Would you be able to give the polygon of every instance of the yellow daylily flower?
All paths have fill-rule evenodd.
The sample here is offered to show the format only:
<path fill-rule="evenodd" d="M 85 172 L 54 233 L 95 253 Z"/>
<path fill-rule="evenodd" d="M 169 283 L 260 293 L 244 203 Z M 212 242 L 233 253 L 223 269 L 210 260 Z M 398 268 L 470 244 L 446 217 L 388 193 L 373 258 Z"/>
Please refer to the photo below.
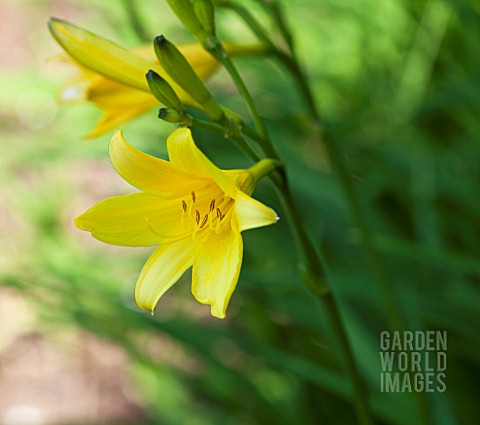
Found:
<path fill-rule="evenodd" d="M 91 232 L 92 236 L 106 243 L 125 246 L 159 246 L 148 259 L 136 283 L 135 298 L 139 307 L 153 312 L 159 299 L 181 276 L 186 270 L 193 266 L 192 281 L 192 293 L 200 303 L 211 305 L 211 315 L 224 319 L 229 301 L 238 281 L 243 253 L 242 231 L 272 224 L 278 220 L 277 214 L 271 209 L 250 196 L 258 179 L 273 168 L 271 160 L 263 160 L 247 170 L 220 170 L 196 147 L 189 129 L 181 128 L 173 132 L 166 141 L 170 162 L 140 152 L 128 144 L 119 130 L 110 141 L 110 155 L 113 166 L 122 177 L 141 192 L 111 197 L 97 204 L 74 220 L 78 228 Z"/>
<path fill-rule="evenodd" d="M 145 75 L 151 68 L 171 85 L 184 104 L 201 108 L 195 100 L 169 77 L 156 58 L 152 45 L 144 46 L 131 51 L 126 50 L 116 44 L 79 27 L 58 19 L 50 19 L 49 26 L 52 35 L 68 54 L 71 62 L 79 67 L 79 75 L 68 81 L 61 90 L 59 97 L 61 102 L 92 101 L 103 113 L 102 118 L 87 137 L 91 138 L 96 137 L 116 128 L 121 124 L 145 112 L 159 103 L 150 92 Z M 207 79 L 219 67 L 219 63 L 197 42 L 178 46 L 179 49 L 202 80 Z M 225 46 L 231 55 L 249 54 L 262 52 L 264 48 L 258 45 L 229 45 Z"/>

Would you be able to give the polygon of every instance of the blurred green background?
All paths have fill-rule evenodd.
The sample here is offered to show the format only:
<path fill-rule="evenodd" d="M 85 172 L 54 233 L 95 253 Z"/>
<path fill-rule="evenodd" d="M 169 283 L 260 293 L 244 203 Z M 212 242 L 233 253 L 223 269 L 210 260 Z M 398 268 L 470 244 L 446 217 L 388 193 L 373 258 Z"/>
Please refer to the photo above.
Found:
<path fill-rule="evenodd" d="M 282 218 L 278 225 L 245 233 L 244 266 L 225 321 L 210 318 L 208 307 L 197 304 L 190 292 L 189 273 L 162 298 L 154 318 L 138 310 L 133 301 L 134 281 L 151 250 L 105 246 L 74 227 L 72 218 L 105 197 L 132 191 L 108 164 L 108 135 L 88 142 L 82 139 L 99 117 L 99 112 L 87 103 L 59 107 L 55 98 L 58 88 L 72 72 L 52 59 L 61 51 L 48 34 L 46 23 L 50 15 L 66 19 L 130 48 L 139 45 L 142 33 L 151 38 L 162 33 L 176 43 L 193 40 L 162 1 L 101 1 L 2 0 L 0 35 L 0 219 L 0 423 L 7 425 L 88 424 L 242 425 L 247 424 L 356 424 L 351 402 L 351 390 L 338 359 L 336 344 L 323 309 L 304 286 L 297 269 L 298 254 L 271 185 L 262 181 L 255 196 L 276 209 Z M 480 5 L 472 0 L 364 1 L 301 0 L 284 3 L 300 58 L 305 65 L 321 111 L 325 132 L 341 151 L 370 226 L 377 250 L 409 330 L 444 330 L 448 332 L 446 392 L 422 394 L 432 424 L 480 424 L 479 386 L 480 372 L 480 195 Z M 379 332 L 388 328 L 388 315 L 342 189 L 331 170 L 322 145 L 311 135 L 305 109 L 282 65 L 268 58 L 243 58 L 236 61 L 268 123 L 272 138 L 286 159 L 295 199 L 309 233 L 327 262 L 330 280 L 338 299 L 360 370 L 368 385 L 369 399 L 379 424 L 421 424 L 416 394 L 380 392 Z M 127 141 L 144 150 L 165 158 L 165 139 L 173 127 L 157 120 L 155 110 L 123 126 Z M 249 165 L 249 161 L 219 137 L 198 130 L 195 135 L 199 145 L 219 165 L 228 169 Z M 254 37 L 233 12 L 221 9 L 218 14 L 219 32 L 226 41 L 254 41 Z M 220 101 L 248 116 L 225 71 L 219 71 L 208 84 Z M 273 28 L 271 19 L 255 0 L 241 2 L 268 28 Z M 143 27 L 135 31 L 135 16 Z"/>

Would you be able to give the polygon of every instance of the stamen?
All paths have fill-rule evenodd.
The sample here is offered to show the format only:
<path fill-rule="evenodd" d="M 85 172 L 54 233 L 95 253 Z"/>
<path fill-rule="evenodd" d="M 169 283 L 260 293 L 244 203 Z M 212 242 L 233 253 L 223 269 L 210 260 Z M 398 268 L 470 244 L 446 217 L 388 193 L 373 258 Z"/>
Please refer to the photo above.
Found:
<path fill-rule="evenodd" d="M 226 216 L 224 216 L 219 208 L 217 208 L 217 216 L 220 220 L 220 221 Z"/>
<path fill-rule="evenodd" d="M 199 225 L 200 219 L 200 212 L 197 210 L 195 210 L 195 216 L 196 224 Z"/>
<path fill-rule="evenodd" d="M 208 220 L 208 214 L 206 215 L 205 216 L 200 226 L 200 228 L 203 228 L 206 224 Z"/>
<path fill-rule="evenodd" d="M 214 210 L 215 206 L 215 199 L 213 199 L 210 204 L 210 212 Z"/>
<path fill-rule="evenodd" d="M 182 208 L 184 213 L 188 212 L 187 211 L 187 204 L 185 200 L 182 200 Z"/>
<path fill-rule="evenodd" d="M 194 191 L 192 191 L 191 194 L 193 202 L 194 204 L 196 201 L 196 195 Z"/>

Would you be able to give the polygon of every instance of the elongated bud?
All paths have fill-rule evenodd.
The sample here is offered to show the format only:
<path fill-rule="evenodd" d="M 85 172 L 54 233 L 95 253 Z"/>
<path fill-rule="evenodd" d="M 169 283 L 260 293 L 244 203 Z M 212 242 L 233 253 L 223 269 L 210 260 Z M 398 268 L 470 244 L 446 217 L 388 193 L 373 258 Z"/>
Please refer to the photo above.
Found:
<path fill-rule="evenodd" d="M 203 26 L 195 14 L 191 0 L 167 0 L 168 3 L 173 12 L 188 30 L 197 37 L 203 40 L 205 37 L 201 35 L 204 33 Z"/>
<path fill-rule="evenodd" d="M 159 110 L 158 117 L 164 121 L 171 123 L 187 125 L 187 126 L 191 125 L 191 120 L 189 116 L 185 113 L 182 113 L 172 109 L 167 108 L 163 108 Z"/>
<path fill-rule="evenodd" d="M 215 22 L 214 7 L 211 0 L 193 0 L 193 9 L 196 16 L 204 29 L 208 35 L 215 35 Z"/>
<path fill-rule="evenodd" d="M 171 78 L 191 96 L 195 100 L 200 104 L 208 115 L 215 121 L 222 119 L 223 115 L 223 111 L 218 103 L 213 99 L 211 94 L 195 72 L 191 66 L 178 49 L 163 36 L 157 36 L 154 40 L 154 49 L 159 61 Z"/>
<path fill-rule="evenodd" d="M 168 82 L 153 70 L 149 70 L 146 75 L 146 78 L 151 92 L 155 97 L 158 100 L 164 105 L 169 108 L 179 111 L 184 111 L 185 109 L 182 103 L 173 89 Z"/>

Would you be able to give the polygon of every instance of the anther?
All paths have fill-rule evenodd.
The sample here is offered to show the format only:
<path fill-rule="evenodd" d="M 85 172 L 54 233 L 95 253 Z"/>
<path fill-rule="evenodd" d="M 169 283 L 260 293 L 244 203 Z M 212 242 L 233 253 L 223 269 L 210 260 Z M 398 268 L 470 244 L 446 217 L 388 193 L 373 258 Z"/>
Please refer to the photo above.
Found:
<path fill-rule="evenodd" d="M 194 191 L 191 192 L 192 199 L 195 204 L 196 201 L 196 195 Z"/>
<path fill-rule="evenodd" d="M 208 214 L 207 214 L 202 221 L 201 226 L 200 224 L 200 228 L 203 228 L 206 224 L 208 220 Z"/>
<path fill-rule="evenodd" d="M 183 201 L 182 199 L 182 204 L 183 212 L 186 213 L 187 211 L 187 204 L 184 199 Z"/>
<path fill-rule="evenodd" d="M 213 199 L 210 204 L 210 211 L 213 211 L 215 207 L 215 199 Z"/>
<path fill-rule="evenodd" d="M 226 216 L 224 216 L 219 208 L 217 208 L 217 216 L 220 220 L 220 221 Z"/>
<path fill-rule="evenodd" d="M 195 210 L 195 212 L 196 218 L 195 216 L 196 224 L 198 225 L 200 221 L 200 212 L 197 210 Z"/>

